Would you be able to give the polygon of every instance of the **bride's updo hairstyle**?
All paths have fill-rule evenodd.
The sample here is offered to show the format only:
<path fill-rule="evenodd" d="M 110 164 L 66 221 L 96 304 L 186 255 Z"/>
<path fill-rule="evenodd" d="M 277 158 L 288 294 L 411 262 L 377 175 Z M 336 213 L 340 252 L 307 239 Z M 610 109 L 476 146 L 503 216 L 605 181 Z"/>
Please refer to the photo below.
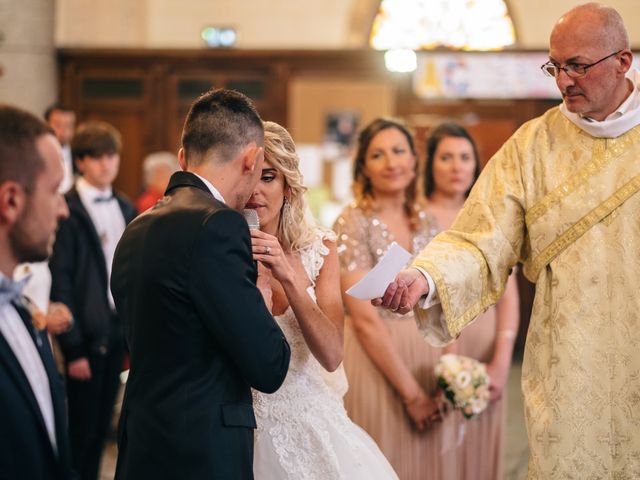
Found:
<path fill-rule="evenodd" d="M 277 232 L 277 237 L 285 251 L 298 251 L 313 243 L 316 237 L 315 229 L 308 215 L 308 211 L 304 195 L 307 189 L 302 183 L 303 179 L 299 167 L 300 162 L 296 151 L 294 142 L 286 129 L 274 122 L 267 121 L 263 122 L 265 135 L 264 142 L 264 158 L 279 172 L 283 175 L 285 182 L 285 198 L 280 213 L 280 219 Z"/>

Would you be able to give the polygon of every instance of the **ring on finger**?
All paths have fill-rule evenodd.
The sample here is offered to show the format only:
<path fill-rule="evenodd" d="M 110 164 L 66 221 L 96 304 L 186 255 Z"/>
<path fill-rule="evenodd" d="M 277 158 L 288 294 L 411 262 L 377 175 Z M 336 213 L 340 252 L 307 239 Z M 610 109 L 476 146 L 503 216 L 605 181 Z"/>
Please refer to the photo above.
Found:
<path fill-rule="evenodd" d="M 270 255 L 271 251 L 271 250 L 270 246 L 267 246 L 265 252 L 266 255 Z"/>

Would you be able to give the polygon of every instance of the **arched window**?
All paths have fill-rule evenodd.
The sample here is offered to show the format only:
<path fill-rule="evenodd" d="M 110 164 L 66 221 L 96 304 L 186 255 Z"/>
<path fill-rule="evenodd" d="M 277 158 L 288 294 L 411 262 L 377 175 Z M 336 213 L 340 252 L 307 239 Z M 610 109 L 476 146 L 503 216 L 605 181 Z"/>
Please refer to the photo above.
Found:
<path fill-rule="evenodd" d="M 383 50 L 408 49 L 413 50 L 431 49 L 441 47 L 465 50 L 498 50 L 515 43 L 515 33 L 513 23 L 509 15 L 507 7 L 503 0 L 382 0 L 376 17 L 373 23 L 370 39 L 370 44 L 374 49 Z"/>

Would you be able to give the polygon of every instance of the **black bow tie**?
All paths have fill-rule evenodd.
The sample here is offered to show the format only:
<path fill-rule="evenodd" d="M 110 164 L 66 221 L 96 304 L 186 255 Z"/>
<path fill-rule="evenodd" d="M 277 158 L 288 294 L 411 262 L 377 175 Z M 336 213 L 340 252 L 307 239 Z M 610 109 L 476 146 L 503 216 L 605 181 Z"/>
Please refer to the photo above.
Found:
<path fill-rule="evenodd" d="M 94 199 L 94 203 L 98 203 L 109 202 L 115 199 L 115 197 L 112 193 L 111 195 L 105 196 L 99 196 Z"/>

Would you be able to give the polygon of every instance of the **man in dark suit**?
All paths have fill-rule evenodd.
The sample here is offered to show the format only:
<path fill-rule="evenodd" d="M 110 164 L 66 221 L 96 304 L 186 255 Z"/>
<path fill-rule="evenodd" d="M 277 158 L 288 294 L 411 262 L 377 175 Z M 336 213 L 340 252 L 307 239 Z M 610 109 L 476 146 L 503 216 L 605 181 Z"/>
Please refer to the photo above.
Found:
<path fill-rule="evenodd" d="M 124 356 L 124 334 L 109 287 L 109 278 L 115 248 L 126 226 L 134 217 L 136 212 L 132 204 L 111 187 L 119 169 L 120 135 L 111 125 L 101 122 L 91 122 L 80 126 L 71 142 L 72 154 L 81 175 L 72 189 L 65 195 L 70 213 L 69 218 L 61 223 L 50 264 L 52 277 L 51 300 L 64 303 L 73 313 L 74 323 L 68 331 L 57 336 L 65 360 L 69 417 L 69 426 L 73 465 L 83 480 L 97 480 L 101 456 L 110 427 Z"/>
<path fill-rule="evenodd" d="M 249 198 L 262 172 L 264 133 L 260 117 L 244 94 L 227 90 L 211 90 L 193 104 L 185 122 L 179 159 L 183 171 L 172 175 L 165 198 L 129 225 L 116 251 L 111 284 L 119 315 L 123 318 L 131 356 L 131 368 L 122 409 L 119 434 L 118 479 L 252 479 L 254 413 L 250 388 L 273 393 L 285 379 L 290 356 L 289 345 L 264 304 L 272 299 L 265 287 L 264 297 L 256 286 L 257 271 L 252 255 L 248 225 L 239 211 Z"/>
<path fill-rule="evenodd" d="M 0 105 L 0 479 L 61 480 L 71 478 L 71 472 L 63 387 L 56 369 L 46 333 L 35 328 L 30 314 L 29 305 L 21 294 L 21 284 L 11 281 L 13 270 L 19 262 L 44 261 L 51 252 L 58 220 L 68 216 L 67 206 L 57 190 L 63 178 L 62 157 L 60 147 L 50 128 L 31 114 L 5 105 Z"/>

